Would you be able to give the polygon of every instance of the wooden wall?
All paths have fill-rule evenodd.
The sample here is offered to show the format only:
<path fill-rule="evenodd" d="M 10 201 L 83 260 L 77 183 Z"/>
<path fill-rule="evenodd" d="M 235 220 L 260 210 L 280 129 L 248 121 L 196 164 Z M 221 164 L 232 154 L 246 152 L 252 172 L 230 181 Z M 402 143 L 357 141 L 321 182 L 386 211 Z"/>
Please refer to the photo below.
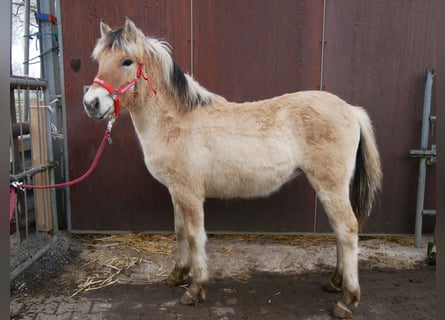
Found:
<path fill-rule="evenodd" d="M 434 1 L 326 1 L 326 8 L 323 1 L 284 0 L 216 1 L 199 0 L 165 1 L 62 1 L 63 46 L 70 176 L 77 177 L 88 168 L 103 134 L 106 122 L 87 119 L 82 106 L 83 85 L 90 84 L 98 67 L 89 57 L 99 34 L 99 22 L 102 17 L 111 26 L 122 26 L 125 16 L 130 17 L 147 35 L 165 39 L 173 46 L 173 55 L 178 64 L 208 89 L 235 101 L 257 100 L 299 90 L 319 89 L 322 80 L 323 89 L 337 94 L 351 103 L 366 107 L 374 121 L 384 166 L 384 189 L 372 217 L 363 231 L 374 233 L 413 233 L 414 224 L 418 161 L 409 157 L 409 150 L 419 148 L 425 67 L 433 67 L 436 61 L 433 18 Z M 167 190 L 152 178 L 146 170 L 128 113 L 120 117 L 112 132 L 113 144 L 107 147 L 96 172 L 87 180 L 71 189 L 70 230 L 74 232 L 99 231 L 144 231 L 173 230 L 173 212 Z M 269 198 L 252 200 L 222 200 L 210 199 L 205 203 L 207 229 L 212 231 L 279 232 L 330 232 L 323 211 L 306 179 L 300 177 Z M 427 205 L 434 206 L 434 171 L 429 169 Z M 322 59 L 323 14 L 326 9 L 324 54 Z M 431 232 L 435 219 L 426 219 L 425 232 Z M 82 21 L 80 30 L 72 27 L 72 21 Z"/>

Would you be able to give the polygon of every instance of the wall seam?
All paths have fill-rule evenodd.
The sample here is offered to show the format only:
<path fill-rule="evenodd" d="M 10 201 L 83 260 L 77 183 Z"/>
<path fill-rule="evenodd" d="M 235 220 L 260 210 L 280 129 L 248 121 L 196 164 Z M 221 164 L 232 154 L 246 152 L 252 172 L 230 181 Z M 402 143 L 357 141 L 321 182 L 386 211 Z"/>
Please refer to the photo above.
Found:
<path fill-rule="evenodd" d="M 322 25 L 321 46 L 321 50 L 320 71 L 320 77 L 319 90 L 323 92 L 323 85 L 324 65 L 325 43 L 325 37 L 326 15 L 326 0 L 323 0 L 323 6 Z M 314 203 L 314 213 L 313 232 L 316 233 L 317 226 L 318 202 L 318 198 L 316 193 L 315 192 Z"/>

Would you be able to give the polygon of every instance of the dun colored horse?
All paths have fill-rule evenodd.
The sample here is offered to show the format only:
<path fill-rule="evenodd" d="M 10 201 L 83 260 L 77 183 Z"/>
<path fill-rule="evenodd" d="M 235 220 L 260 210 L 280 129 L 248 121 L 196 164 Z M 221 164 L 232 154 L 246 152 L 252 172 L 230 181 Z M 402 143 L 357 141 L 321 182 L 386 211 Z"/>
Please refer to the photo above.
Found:
<path fill-rule="evenodd" d="M 169 189 L 174 209 L 174 222 L 178 245 L 176 264 L 166 282 L 171 286 L 179 285 L 191 279 L 190 285 L 181 298 L 182 304 L 196 304 L 200 298 L 205 299 L 209 281 L 205 248 L 206 240 L 203 204 L 206 198 L 251 198 L 270 195 L 299 174 L 304 173 L 324 207 L 337 240 L 337 263 L 335 273 L 324 289 L 334 292 L 342 292 L 342 296 L 334 306 L 333 313 L 338 318 L 352 317 L 351 307 L 358 306 L 360 299 L 360 289 L 358 277 L 358 232 L 361 222 L 370 215 L 376 192 L 380 189 L 382 176 L 380 160 L 370 119 L 363 109 L 349 104 L 333 94 L 317 91 L 303 91 L 254 102 L 234 103 L 205 89 L 189 75 L 183 72 L 173 59 L 169 45 L 165 42 L 147 37 L 127 17 L 124 27 L 112 30 L 104 21 L 100 23 L 101 36 L 91 54 L 99 66 L 96 78 L 84 98 L 84 108 L 89 117 L 99 119 L 118 115 L 120 109 L 128 109 L 142 148 L 146 166 L 153 177 Z"/>

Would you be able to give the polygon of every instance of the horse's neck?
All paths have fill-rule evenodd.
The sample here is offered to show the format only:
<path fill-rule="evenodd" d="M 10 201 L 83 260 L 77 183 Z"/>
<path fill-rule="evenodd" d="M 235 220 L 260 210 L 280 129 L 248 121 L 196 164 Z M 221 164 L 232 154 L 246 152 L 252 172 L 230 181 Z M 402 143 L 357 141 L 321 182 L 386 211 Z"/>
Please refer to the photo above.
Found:
<path fill-rule="evenodd" d="M 158 139 L 162 138 L 163 128 L 167 123 L 171 123 L 172 119 L 178 120 L 180 116 L 180 112 L 174 106 L 172 102 L 166 101 L 169 100 L 158 96 L 158 98 L 151 101 L 146 101 L 139 105 L 129 108 L 130 113 L 134 127 L 137 132 L 140 139 L 143 137 L 146 138 L 152 137 Z"/>

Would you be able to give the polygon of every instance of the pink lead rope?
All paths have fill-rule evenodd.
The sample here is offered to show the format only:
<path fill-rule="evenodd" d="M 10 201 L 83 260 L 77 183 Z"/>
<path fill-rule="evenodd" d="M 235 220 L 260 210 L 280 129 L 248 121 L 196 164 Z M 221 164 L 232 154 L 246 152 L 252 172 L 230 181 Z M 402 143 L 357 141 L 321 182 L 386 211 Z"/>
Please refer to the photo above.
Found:
<path fill-rule="evenodd" d="M 111 143 L 111 139 L 110 136 L 112 127 L 116 118 L 113 116 L 109 119 L 105 133 L 97 152 L 95 157 L 88 170 L 81 176 L 73 180 L 67 182 L 49 185 L 30 185 L 21 183 L 16 181 L 11 183 L 10 188 L 10 222 L 12 219 L 14 210 L 15 198 L 18 189 L 23 190 L 27 188 L 32 189 L 42 189 L 57 188 L 61 188 L 74 185 L 83 181 L 93 172 L 97 165 L 102 155 L 107 142 L 107 141 Z"/>
<path fill-rule="evenodd" d="M 157 94 L 148 77 L 144 76 L 143 69 L 144 64 L 142 61 L 138 67 L 136 77 L 131 81 L 116 90 L 105 81 L 97 77 L 95 78 L 93 82 L 98 84 L 105 88 L 112 96 L 115 106 L 115 110 L 114 115 L 110 117 L 104 136 L 93 161 L 89 169 L 80 177 L 64 183 L 49 185 L 28 185 L 15 181 L 10 183 L 10 222 L 12 219 L 14 210 L 15 198 L 18 189 L 23 190 L 26 188 L 39 189 L 60 188 L 74 185 L 83 181 L 93 172 L 97 165 L 105 147 L 107 141 L 111 141 L 110 134 L 114 122 L 120 111 L 120 103 L 119 96 L 123 94 L 131 88 L 135 86 L 142 77 L 147 83 L 154 94 Z"/>

